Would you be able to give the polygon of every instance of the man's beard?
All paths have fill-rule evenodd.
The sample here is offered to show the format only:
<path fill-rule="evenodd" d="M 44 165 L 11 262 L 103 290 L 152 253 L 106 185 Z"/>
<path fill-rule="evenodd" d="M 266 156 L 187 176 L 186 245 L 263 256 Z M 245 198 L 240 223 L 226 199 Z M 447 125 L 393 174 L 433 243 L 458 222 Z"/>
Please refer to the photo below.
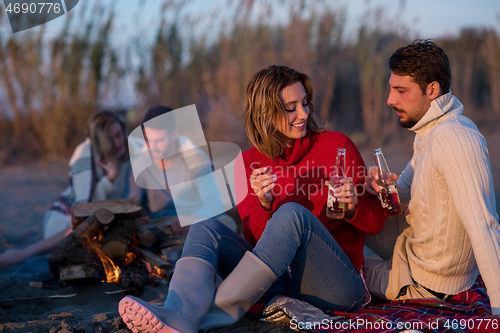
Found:
<path fill-rule="evenodd" d="M 418 120 L 417 120 L 410 118 L 409 118 L 404 121 L 403 121 L 401 117 L 399 120 L 399 125 L 404 128 L 411 128 L 418 123 Z M 408 115 L 404 110 L 394 107 L 393 108 L 395 111 L 404 113 Z"/>

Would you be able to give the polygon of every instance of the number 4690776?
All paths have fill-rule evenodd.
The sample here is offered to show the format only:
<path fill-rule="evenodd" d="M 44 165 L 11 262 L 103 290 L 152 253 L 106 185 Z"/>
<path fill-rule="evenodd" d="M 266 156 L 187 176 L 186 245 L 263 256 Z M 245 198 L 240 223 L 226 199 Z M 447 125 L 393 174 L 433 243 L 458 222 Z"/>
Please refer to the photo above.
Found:
<path fill-rule="evenodd" d="M 10 2 L 6 9 L 9 14 L 13 12 L 17 14 L 18 13 L 32 13 L 32 14 L 45 12 L 48 14 L 52 11 L 57 14 L 61 11 L 61 7 L 60 3 L 16 3 L 13 6 Z M 44 10 L 45 7 L 46 12 Z"/>
<path fill-rule="evenodd" d="M 443 326 L 448 329 L 458 330 L 457 329 L 463 330 L 467 329 L 471 330 L 476 329 L 481 329 L 492 330 L 497 331 L 499 327 L 498 319 L 494 318 L 475 318 L 465 319 L 446 319 Z"/>

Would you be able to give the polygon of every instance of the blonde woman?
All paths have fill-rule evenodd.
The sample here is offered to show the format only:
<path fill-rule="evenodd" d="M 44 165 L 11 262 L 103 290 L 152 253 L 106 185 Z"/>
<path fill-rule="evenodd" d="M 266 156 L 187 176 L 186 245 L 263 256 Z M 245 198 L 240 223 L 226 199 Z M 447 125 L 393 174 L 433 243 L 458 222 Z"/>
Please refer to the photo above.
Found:
<path fill-rule="evenodd" d="M 231 325 L 241 318 L 255 302 L 266 302 L 276 295 L 286 295 L 305 301 L 322 309 L 349 311 L 357 310 L 367 299 L 363 276 L 363 256 L 364 234 L 376 234 L 384 224 L 385 217 L 376 196 L 355 191 L 364 188 L 364 163 L 355 145 L 343 134 L 324 131 L 314 114 L 312 83 L 308 76 L 285 66 L 272 66 L 257 72 L 248 84 L 245 105 L 245 124 L 247 135 L 255 147 L 243 153 L 244 165 L 238 167 L 245 168 L 249 193 L 237 207 L 244 226 L 245 240 L 214 219 L 207 220 L 191 225 L 181 259 L 177 262 L 164 307 L 159 307 L 129 296 L 121 300 L 119 310 L 124 321 L 133 332 L 196 332 L 201 329 Z M 327 185 L 338 147 L 344 147 L 349 168 L 348 175 L 337 190 L 338 200 L 347 204 L 346 218 L 339 220 L 332 220 L 326 217 Z M 216 290 L 214 284 L 217 274 L 224 280 Z"/>
<path fill-rule="evenodd" d="M 125 122 L 117 113 L 105 111 L 94 114 L 87 123 L 87 139 L 77 146 L 69 162 L 70 185 L 59 197 L 46 214 L 44 218 L 43 239 L 25 248 L 9 250 L 0 255 L 0 266 L 6 266 L 19 263 L 30 257 L 56 248 L 57 244 L 71 231 L 70 220 L 71 208 L 75 203 L 111 199 L 126 198 L 129 194 L 129 178 L 131 173 L 127 147 L 126 143 Z"/>

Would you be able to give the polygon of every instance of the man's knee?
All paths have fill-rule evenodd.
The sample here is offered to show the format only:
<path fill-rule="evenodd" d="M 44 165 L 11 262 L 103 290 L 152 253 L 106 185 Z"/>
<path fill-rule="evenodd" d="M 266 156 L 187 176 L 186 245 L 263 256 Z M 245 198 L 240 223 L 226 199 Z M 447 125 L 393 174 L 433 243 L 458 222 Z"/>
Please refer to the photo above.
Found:
<path fill-rule="evenodd" d="M 369 290 L 372 294 L 381 299 L 387 299 L 386 292 L 388 287 L 389 281 L 389 276 L 391 269 L 390 260 L 383 260 L 379 258 L 365 258 L 365 271 L 366 283 Z"/>

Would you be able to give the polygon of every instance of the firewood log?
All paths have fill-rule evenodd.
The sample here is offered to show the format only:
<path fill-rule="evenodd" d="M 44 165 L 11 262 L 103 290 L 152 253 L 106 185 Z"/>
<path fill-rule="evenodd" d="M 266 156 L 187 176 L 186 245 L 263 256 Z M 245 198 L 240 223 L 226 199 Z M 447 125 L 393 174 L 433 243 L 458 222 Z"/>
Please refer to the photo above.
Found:
<path fill-rule="evenodd" d="M 132 220 L 117 220 L 112 224 L 106 232 L 105 235 L 104 241 L 101 247 L 101 251 L 113 261 L 117 265 L 121 267 L 125 264 L 126 255 L 129 243 L 133 237 L 135 229 L 137 223 Z"/>
<path fill-rule="evenodd" d="M 83 243 L 86 239 L 86 235 L 91 241 L 93 237 L 99 234 L 101 230 L 112 221 L 116 217 L 113 213 L 103 207 L 97 210 L 74 230 L 66 237 L 58 243 L 58 247 L 64 251 L 69 252 L 74 249 L 82 246 Z"/>
<path fill-rule="evenodd" d="M 103 266 L 99 264 L 93 263 L 91 264 L 80 264 L 68 266 L 60 267 L 60 277 L 61 281 L 72 282 L 74 283 L 81 282 L 106 281 L 106 274 Z"/>
<path fill-rule="evenodd" d="M 55 277 L 58 279 L 60 278 L 60 268 L 66 266 L 88 264 L 97 264 L 102 265 L 98 255 L 93 252 L 85 247 L 78 247 L 67 252 L 62 249 L 58 248 L 48 259 L 49 268 Z"/>
<path fill-rule="evenodd" d="M 154 227 L 149 230 L 155 235 L 156 241 L 150 248 L 151 251 L 155 253 L 159 252 L 163 249 L 169 247 L 178 245 L 180 242 L 173 234 L 173 233 L 170 234 L 166 232 L 169 229 Z"/>
<path fill-rule="evenodd" d="M 137 263 L 134 263 L 123 268 L 121 272 L 121 284 L 124 290 L 129 294 L 135 296 L 140 296 L 143 292 L 145 283 L 148 283 L 148 273 L 144 266 Z"/>
<path fill-rule="evenodd" d="M 49 265 L 49 268 L 53 275 L 58 279 L 59 279 L 59 269 L 61 266 L 65 266 L 69 265 L 68 257 L 68 253 L 62 249 L 58 248 L 49 256 L 47 260 Z"/>
<path fill-rule="evenodd" d="M 152 232 L 144 226 L 137 223 L 135 227 L 135 233 L 137 238 L 142 246 L 146 247 L 150 247 L 151 246 L 156 242 L 156 238 L 153 232 Z"/>
<path fill-rule="evenodd" d="M 101 264 L 101 260 L 100 258 L 93 250 L 86 247 L 82 247 L 71 250 L 68 254 L 68 265 L 77 265 L 90 264 L 94 264 L 96 263 Z"/>
<path fill-rule="evenodd" d="M 134 219 L 142 216 L 142 210 L 140 206 L 136 201 L 132 201 L 124 199 L 120 199 L 116 200 L 108 200 L 92 202 L 80 202 L 73 206 L 72 211 L 72 222 L 73 226 L 76 226 L 93 214 L 99 209 L 104 208 L 108 210 L 114 214 L 117 219 Z"/>
<path fill-rule="evenodd" d="M 173 269 L 173 265 L 168 262 L 152 252 L 143 248 L 137 246 L 133 246 L 133 248 L 137 250 L 140 255 L 141 259 L 142 258 L 150 264 L 158 268 L 165 270 L 169 270 Z"/>

